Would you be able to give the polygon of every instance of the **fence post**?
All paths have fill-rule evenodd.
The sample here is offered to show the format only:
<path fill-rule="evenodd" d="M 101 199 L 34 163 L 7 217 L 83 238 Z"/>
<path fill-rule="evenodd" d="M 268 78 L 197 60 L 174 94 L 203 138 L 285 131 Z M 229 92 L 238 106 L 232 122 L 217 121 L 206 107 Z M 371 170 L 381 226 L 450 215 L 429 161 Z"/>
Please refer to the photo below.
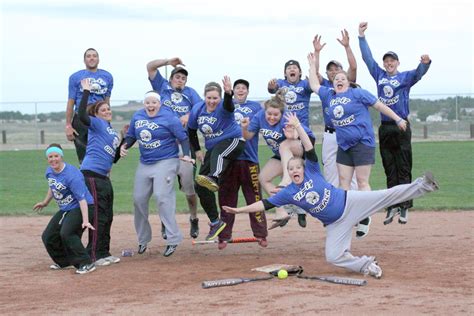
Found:
<path fill-rule="evenodd" d="M 428 138 L 428 130 L 427 125 L 423 125 L 423 138 L 426 139 Z"/>
<path fill-rule="evenodd" d="M 6 130 L 2 130 L 2 144 L 6 144 L 7 143 Z M 472 137 L 472 124 L 471 126 L 471 139 Z"/>
<path fill-rule="evenodd" d="M 44 130 L 41 130 L 40 133 L 40 142 L 41 144 L 45 144 L 45 134 Z"/>
<path fill-rule="evenodd" d="M 470 137 L 471 139 L 474 138 L 474 125 L 472 122 L 470 125 Z"/>

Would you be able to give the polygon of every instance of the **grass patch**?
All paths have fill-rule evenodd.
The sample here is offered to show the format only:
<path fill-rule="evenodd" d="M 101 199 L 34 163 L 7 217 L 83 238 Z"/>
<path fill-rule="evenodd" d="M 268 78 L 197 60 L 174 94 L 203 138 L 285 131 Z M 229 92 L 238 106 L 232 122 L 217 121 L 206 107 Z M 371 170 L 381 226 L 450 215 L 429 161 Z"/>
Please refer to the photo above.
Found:
<path fill-rule="evenodd" d="M 441 185 L 441 190 L 422 198 L 415 200 L 415 209 L 474 209 L 474 166 L 473 162 L 474 142 L 468 141 L 461 141 L 457 142 L 431 142 L 413 143 L 413 177 L 421 176 L 425 170 L 432 170 Z M 1 174 L 0 193 L 0 215 L 30 215 L 34 213 L 30 210 L 34 204 L 44 198 L 47 190 L 47 184 L 43 174 L 47 166 L 43 150 L 29 150 L 27 151 L 8 151 L 0 152 L 0 170 Z M 130 152 L 129 156 L 114 166 L 111 175 L 115 196 L 114 210 L 116 214 L 133 212 L 133 201 L 132 197 L 134 176 L 138 160 L 138 150 L 134 148 Z M 380 156 L 377 151 L 376 163 L 372 171 L 370 182 L 373 190 L 385 188 L 386 183 Z M 187 205 L 185 197 L 182 192 L 177 191 L 177 212 L 187 212 Z M 262 165 L 271 157 L 271 153 L 266 146 L 260 146 L 260 160 Z M 71 150 L 65 150 L 66 161 L 77 166 L 75 152 Z M 43 212 L 47 214 L 52 214 L 58 209 L 53 201 Z M 321 147 L 317 144 L 317 153 L 321 158 Z M 242 205 L 244 200 L 241 194 L 238 202 Z M 152 197 L 151 210 L 156 208 Z"/>

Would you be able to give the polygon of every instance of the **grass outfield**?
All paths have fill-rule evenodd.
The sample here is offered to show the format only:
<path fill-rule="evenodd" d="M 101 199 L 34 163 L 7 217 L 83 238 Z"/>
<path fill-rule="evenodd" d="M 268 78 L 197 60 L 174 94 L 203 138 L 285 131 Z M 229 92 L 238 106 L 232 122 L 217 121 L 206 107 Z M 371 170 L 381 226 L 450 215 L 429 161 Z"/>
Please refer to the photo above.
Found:
<path fill-rule="evenodd" d="M 439 182 L 441 187 L 440 191 L 415 201 L 415 209 L 474 209 L 474 157 L 474 142 L 465 141 L 457 142 L 425 142 L 413 144 L 413 174 L 415 178 L 420 175 L 426 170 L 432 170 Z M 44 172 L 47 165 L 44 155 L 44 151 L 31 150 L 27 151 L 12 151 L 0 152 L 0 169 L 1 173 L 0 196 L 0 215 L 25 215 L 32 214 L 31 208 L 37 202 L 43 199 L 47 190 L 47 185 Z M 113 167 L 111 176 L 115 194 L 114 213 L 131 213 L 133 209 L 132 193 L 135 169 L 138 161 L 138 150 L 134 148 L 130 152 L 129 156 Z M 376 163 L 372 171 L 370 182 L 373 190 L 385 188 L 385 177 L 380 157 L 377 150 Z M 177 211 L 182 212 L 187 212 L 187 206 L 184 195 L 178 190 L 177 197 Z M 270 151 L 264 146 L 260 146 L 260 152 L 262 165 L 270 156 Z M 66 161 L 77 165 L 74 150 L 65 150 Z M 51 214 L 57 210 L 56 205 L 53 201 L 42 213 Z M 321 146 L 317 145 L 317 153 L 320 158 Z M 241 196 L 239 200 L 242 205 L 243 198 Z"/>

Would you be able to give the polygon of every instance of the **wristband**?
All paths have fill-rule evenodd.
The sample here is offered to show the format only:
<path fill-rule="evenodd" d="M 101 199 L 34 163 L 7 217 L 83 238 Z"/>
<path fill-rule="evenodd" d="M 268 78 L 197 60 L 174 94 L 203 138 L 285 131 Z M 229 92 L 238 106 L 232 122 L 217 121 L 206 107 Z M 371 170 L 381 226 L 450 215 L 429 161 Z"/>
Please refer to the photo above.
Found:
<path fill-rule="evenodd" d="M 396 124 L 399 125 L 403 120 L 401 117 L 400 119 L 396 121 Z"/>

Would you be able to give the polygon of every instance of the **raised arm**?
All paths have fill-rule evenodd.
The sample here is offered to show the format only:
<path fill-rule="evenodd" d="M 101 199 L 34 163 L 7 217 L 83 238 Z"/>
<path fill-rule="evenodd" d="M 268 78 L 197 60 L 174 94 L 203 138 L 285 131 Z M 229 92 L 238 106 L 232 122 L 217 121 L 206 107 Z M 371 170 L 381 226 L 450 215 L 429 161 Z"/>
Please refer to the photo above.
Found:
<path fill-rule="evenodd" d="M 346 53 L 348 61 L 349 67 L 347 71 L 348 76 L 348 80 L 352 82 L 356 82 L 357 76 L 357 64 L 356 60 L 349 43 L 349 36 L 348 32 L 345 28 L 341 33 L 341 39 L 337 39 L 340 44 L 344 46 Z"/>
<path fill-rule="evenodd" d="M 327 43 L 321 44 L 321 36 L 318 36 L 318 34 L 316 34 L 313 40 L 314 55 L 316 59 L 316 74 L 321 85 L 323 81 L 323 78 L 321 74 L 319 72 L 319 66 L 320 62 L 319 60 L 320 52 L 322 49 L 326 44 Z"/>
<path fill-rule="evenodd" d="M 309 83 L 311 88 L 315 93 L 319 94 L 319 92 L 321 85 L 317 75 L 317 69 L 319 66 L 317 65 L 318 61 L 314 53 L 309 53 L 308 56 L 308 60 L 310 68 L 309 71 Z"/>
<path fill-rule="evenodd" d="M 296 130 L 297 131 L 305 152 L 312 150 L 314 147 L 310 139 L 305 130 L 301 124 L 296 114 L 291 112 L 287 112 L 286 115 L 287 122 L 287 126 L 293 126 Z"/>
<path fill-rule="evenodd" d="M 376 110 L 389 117 L 395 121 L 397 125 L 401 130 L 405 131 L 407 127 L 407 122 L 401 118 L 391 109 L 383 103 L 381 101 L 377 101 L 373 106 Z"/>
<path fill-rule="evenodd" d="M 170 65 L 174 67 L 178 65 L 184 65 L 182 61 L 179 57 L 172 57 L 174 58 L 166 59 L 158 59 L 151 61 L 147 64 L 147 70 L 149 79 L 152 80 L 154 79 L 157 73 L 158 69 L 159 68 L 163 66 Z"/>
<path fill-rule="evenodd" d="M 81 84 L 83 91 L 83 92 L 78 112 L 79 118 L 82 123 L 87 126 L 90 126 L 91 121 L 89 116 L 87 113 L 87 109 L 88 101 L 90 93 L 90 89 L 91 89 L 89 81 L 87 78 L 81 80 Z"/>
<path fill-rule="evenodd" d="M 227 206 L 223 206 L 222 208 L 226 211 L 232 213 L 254 213 L 262 211 L 266 210 L 265 209 L 264 203 L 262 201 L 258 201 L 254 203 L 246 206 L 235 208 Z"/>
<path fill-rule="evenodd" d="M 223 108 L 229 112 L 234 112 L 235 108 L 233 100 L 233 91 L 231 81 L 229 76 L 224 76 L 223 81 L 224 95 Z"/>

